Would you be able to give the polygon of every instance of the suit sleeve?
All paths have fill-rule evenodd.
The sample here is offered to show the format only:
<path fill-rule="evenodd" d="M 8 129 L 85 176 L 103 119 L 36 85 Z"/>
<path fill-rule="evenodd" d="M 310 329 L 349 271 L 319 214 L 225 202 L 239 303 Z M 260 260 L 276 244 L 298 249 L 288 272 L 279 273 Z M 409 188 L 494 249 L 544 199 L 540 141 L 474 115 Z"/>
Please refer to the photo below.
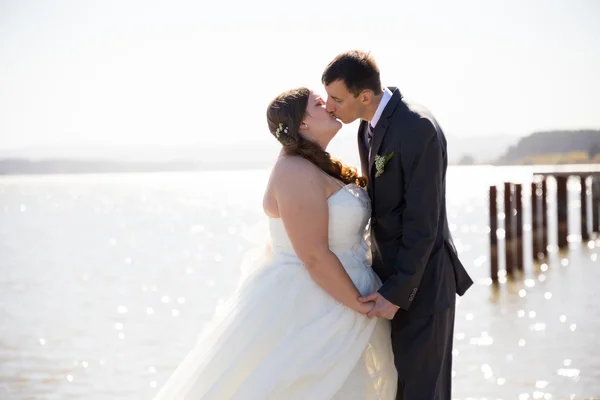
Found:
<path fill-rule="evenodd" d="M 380 288 L 379 293 L 388 300 L 403 309 L 408 310 L 417 292 L 437 234 L 441 199 L 440 192 L 442 188 L 443 162 L 442 147 L 435 128 L 430 120 L 421 117 L 417 122 L 409 137 L 410 145 L 402 144 L 401 160 L 405 185 L 404 191 L 405 207 L 402 214 L 403 227 L 401 244 L 395 263 L 395 272 Z"/>

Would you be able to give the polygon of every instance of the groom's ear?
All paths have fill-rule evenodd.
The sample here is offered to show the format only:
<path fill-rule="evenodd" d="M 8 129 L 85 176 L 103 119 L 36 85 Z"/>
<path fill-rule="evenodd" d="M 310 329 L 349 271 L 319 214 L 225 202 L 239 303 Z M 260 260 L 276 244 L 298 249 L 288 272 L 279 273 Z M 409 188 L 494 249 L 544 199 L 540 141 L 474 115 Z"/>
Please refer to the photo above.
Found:
<path fill-rule="evenodd" d="M 358 99 L 363 105 L 370 104 L 373 100 L 374 95 L 373 91 L 366 89 L 359 94 Z"/>

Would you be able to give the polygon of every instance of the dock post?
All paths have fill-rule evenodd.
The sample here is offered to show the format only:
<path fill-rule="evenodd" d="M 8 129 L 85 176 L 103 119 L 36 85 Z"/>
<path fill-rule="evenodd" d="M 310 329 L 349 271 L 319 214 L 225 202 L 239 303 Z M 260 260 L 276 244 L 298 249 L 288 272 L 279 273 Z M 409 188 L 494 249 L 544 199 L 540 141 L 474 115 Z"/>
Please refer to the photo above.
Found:
<path fill-rule="evenodd" d="M 558 248 L 561 249 L 568 246 L 568 201 L 567 184 L 568 176 L 556 176 L 557 192 L 556 198 L 557 214 Z"/>
<path fill-rule="evenodd" d="M 516 224 L 516 266 L 519 271 L 524 271 L 523 239 L 523 217 L 522 194 L 522 184 L 514 184 L 515 189 L 514 196 L 515 194 Z"/>
<path fill-rule="evenodd" d="M 581 233 L 582 241 L 589 241 L 590 237 L 588 229 L 588 219 L 587 212 L 588 200 L 587 191 L 588 193 L 587 186 L 587 176 L 581 174 L 580 178 L 580 182 L 581 190 L 580 194 L 581 212 Z"/>
<path fill-rule="evenodd" d="M 538 187 L 538 183 L 534 181 L 531 184 L 531 223 L 533 259 L 535 260 L 539 259 L 543 257 L 541 250 L 540 226 L 539 198 Z"/>
<path fill-rule="evenodd" d="M 497 244 L 498 240 L 497 235 L 498 223 L 497 200 L 497 190 L 496 186 L 489 186 L 489 208 L 490 216 L 489 214 L 490 232 L 490 258 L 491 278 L 493 283 L 498 283 L 498 253 Z"/>
<path fill-rule="evenodd" d="M 513 185 L 508 182 L 504 182 L 504 203 L 505 225 L 505 256 L 507 277 L 513 278 L 514 276 L 515 265 L 514 236 L 514 211 L 513 207 L 514 189 Z"/>

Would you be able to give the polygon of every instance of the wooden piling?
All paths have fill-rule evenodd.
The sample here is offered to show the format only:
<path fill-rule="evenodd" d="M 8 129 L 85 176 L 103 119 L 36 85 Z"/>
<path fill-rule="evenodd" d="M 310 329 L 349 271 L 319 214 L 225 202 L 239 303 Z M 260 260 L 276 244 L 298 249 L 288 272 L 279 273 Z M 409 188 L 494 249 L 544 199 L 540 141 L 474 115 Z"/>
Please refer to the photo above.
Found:
<path fill-rule="evenodd" d="M 497 200 L 497 190 L 496 186 L 489 186 L 489 203 L 490 217 L 489 221 L 490 225 L 490 256 L 491 278 L 493 283 L 498 283 L 498 253 L 497 244 L 498 240 L 497 235 L 498 223 Z"/>
<path fill-rule="evenodd" d="M 514 214 L 513 207 L 514 189 L 512 184 L 508 182 L 504 182 L 504 202 L 505 224 L 505 250 L 506 272 L 508 277 L 514 277 L 515 266 L 514 235 Z"/>
<path fill-rule="evenodd" d="M 540 223 L 538 183 L 533 181 L 531 184 L 531 223 L 533 259 L 535 260 L 539 259 L 543 257 L 543 253 L 541 251 Z"/>
<path fill-rule="evenodd" d="M 542 183 L 542 196 L 541 200 L 542 208 L 541 206 L 542 222 L 542 251 L 544 258 L 548 258 L 548 244 L 549 246 L 548 237 L 548 198 L 547 181 L 544 176 Z"/>
<path fill-rule="evenodd" d="M 556 176 L 557 193 L 556 197 L 557 217 L 558 248 L 561 249 L 568 246 L 568 203 L 567 184 L 568 176 Z"/>
<path fill-rule="evenodd" d="M 587 198 L 588 200 L 587 191 L 587 176 L 581 174 L 580 178 L 581 194 L 580 192 L 581 214 L 581 233 L 582 241 L 586 241 L 590 239 L 588 228 L 588 222 L 587 209 L 588 203 Z"/>
<path fill-rule="evenodd" d="M 592 184 L 592 232 L 600 233 L 600 177 L 594 177 Z"/>
<path fill-rule="evenodd" d="M 516 237 L 515 241 L 516 255 L 516 266 L 519 271 L 524 271 L 523 239 L 523 218 L 522 195 L 522 184 L 515 184 L 514 187 L 515 188 L 514 195 L 514 201 L 516 213 L 515 217 L 516 227 Z"/>

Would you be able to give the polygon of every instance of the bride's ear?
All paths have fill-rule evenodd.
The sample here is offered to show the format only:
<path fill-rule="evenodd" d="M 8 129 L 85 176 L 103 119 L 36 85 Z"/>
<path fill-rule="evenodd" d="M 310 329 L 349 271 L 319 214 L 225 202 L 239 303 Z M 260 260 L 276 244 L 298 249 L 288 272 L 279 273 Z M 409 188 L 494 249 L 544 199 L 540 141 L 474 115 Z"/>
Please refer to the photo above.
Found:
<path fill-rule="evenodd" d="M 304 121 L 302 121 L 299 127 L 299 130 L 302 131 L 307 131 L 309 127 L 308 126 L 306 122 Z"/>

